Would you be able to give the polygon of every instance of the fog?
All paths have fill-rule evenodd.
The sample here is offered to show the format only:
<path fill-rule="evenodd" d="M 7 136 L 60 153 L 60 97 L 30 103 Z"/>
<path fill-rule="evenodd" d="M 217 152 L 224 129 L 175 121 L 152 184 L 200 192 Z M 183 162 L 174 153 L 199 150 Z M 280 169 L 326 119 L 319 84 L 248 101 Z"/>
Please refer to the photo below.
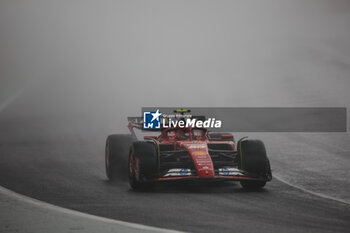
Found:
<path fill-rule="evenodd" d="M 350 67 L 350 3 L 346 1 L 203 1 L 153 1 L 68 1 L 0 0 L 0 100 L 4 101 L 20 91 L 22 97 L 16 100 L 23 103 L 18 115 L 89 115 L 114 123 L 117 127 L 125 125 L 127 115 L 139 115 L 142 106 L 249 107 L 323 107 L 349 107 Z"/>

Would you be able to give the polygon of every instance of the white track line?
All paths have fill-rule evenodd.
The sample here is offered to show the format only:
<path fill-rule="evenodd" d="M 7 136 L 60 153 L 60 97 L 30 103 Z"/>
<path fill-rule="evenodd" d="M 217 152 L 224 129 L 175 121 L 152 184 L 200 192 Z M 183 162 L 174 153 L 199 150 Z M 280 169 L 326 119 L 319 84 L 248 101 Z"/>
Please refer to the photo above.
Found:
<path fill-rule="evenodd" d="M 140 224 L 133 223 L 117 220 L 97 216 L 77 211 L 65 208 L 44 202 L 15 192 L 8 189 L 0 185 L 0 192 L 12 198 L 50 210 L 56 211 L 70 215 L 76 216 L 88 219 L 95 220 L 107 223 L 112 223 L 131 228 L 143 230 L 147 230 L 155 232 L 174 233 L 180 233 L 182 232 L 173 230 L 149 226 Z M 24 89 L 22 89 L 11 96 L 2 103 L 0 105 L 0 112 L 2 111 L 17 99 L 22 94 Z"/>
<path fill-rule="evenodd" d="M 0 191 L 1 193 L 10 197 L 18 200 L 47 209 L 71 215 L 88 219 L 101 221 L 107 223 L 111 223 L 118 224 L 118 225 L 132 228 L 136 229 L 153 231 L 153 232 L 176 233 L 180 233 L 182 232 L 178 231 L 149 226 L 117 220 L 97 216 L 77 211 L 61 207 L 41 201 L 15 192 L 1 186 L 0 187 Z"/>
<path fill-rule="evenodd" d="M 273 176 L 273 177 L 282 182 L 292 187 L 300 190 L 307 193 L 323 198 L 339 202 L 341 203 L 350 205 L 350 202 L 345 200 L 334 197 L 328 196 L 324 194 L 312 191 L 291 183 L 278 176 L 274 175 Z"/>

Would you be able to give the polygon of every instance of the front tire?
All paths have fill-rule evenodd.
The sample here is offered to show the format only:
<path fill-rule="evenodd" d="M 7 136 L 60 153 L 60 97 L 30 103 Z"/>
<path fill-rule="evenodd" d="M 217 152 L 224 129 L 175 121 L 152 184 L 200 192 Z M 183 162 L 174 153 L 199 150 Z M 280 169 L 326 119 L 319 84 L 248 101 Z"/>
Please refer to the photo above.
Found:
<path fill-rule="evenodd" d="M 157 176 L 158 170 L 158 151 L 156 146 L 153 142 L 145 141 L 138 141 L 133 143 L 130 151 L 129 158 L 129 181 L 130 185 L 133 190 L 143 190 L 151 188 L 153 185 L 153 181 L 149 180 Z"/>
<path fill-rule="evenodd" d="M 128 154 L 130 146 L 133 141 L 133 136 L 126 134 L 114 134 L 116 135 L 111 135 L 107 137 L 106 141 L 105 152 L 105 160 L 106 174 L 108 179 L 112 181 L 119 177 L 122 178 L 126 178 L 128 173 Z"/>
<path fill-rule="evenodd" d="M 240 140 L 238 143 L 238 166 L 240 169 L 261 180 L 245 180 L 240 182 L 243 188 L 251 190 L 256 190 L 260 189 L 265 186 L 267 181 L 271 180 L 271 171 L 269 161 L 267 157 L 266 152 L 265 146 L 263 142 L 259 140 Z"/>

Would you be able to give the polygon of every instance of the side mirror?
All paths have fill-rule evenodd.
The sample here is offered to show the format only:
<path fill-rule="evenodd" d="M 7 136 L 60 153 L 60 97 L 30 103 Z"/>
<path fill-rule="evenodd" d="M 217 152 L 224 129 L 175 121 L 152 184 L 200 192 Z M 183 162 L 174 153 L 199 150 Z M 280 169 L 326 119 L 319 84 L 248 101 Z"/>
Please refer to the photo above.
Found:
<path fill-rule="evenodd" d="M 157 136 L 144 136 L 144 140 L 146 140 L 157 139 Z"/>
<path fill-rule="evenodd" d="M 226 135 L 221 135 L 221 139 L 224 140 L 232 140 L 233 139 L 233 135 L 228 134 Z"/>

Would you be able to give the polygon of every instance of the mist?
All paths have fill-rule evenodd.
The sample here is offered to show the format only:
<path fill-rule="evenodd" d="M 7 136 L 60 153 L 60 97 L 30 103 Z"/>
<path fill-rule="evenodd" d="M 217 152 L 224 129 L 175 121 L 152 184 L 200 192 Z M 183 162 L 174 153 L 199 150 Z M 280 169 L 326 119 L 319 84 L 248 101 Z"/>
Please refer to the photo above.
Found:
<path fill-rule="evenodd" d="M 4 101 L 19 91 L 23 97 L 17 100 L 23 107 L 15 111 L 14 115 L 29 116 L 55 115 L 60 116 L 90 116 L 120 128 L 126 124 L 126 116 L 140 114 L 142 106 L 249 107 L 348 107 L 350 96 L 348 89 L 350 85 L 350 5 L 348 1 L 119 1 L 9 1 L 0 1 L 0 66 L 0 100 Z"/>
<path fill-rule="evenodd" d="M 103 232 L 112 231 L 112 219 L 151 226 L 190 232 L 252 232 L 258 229 L 267 232 L 349 232 L 350 174 L 350 152 L 349 115 L 344 114 L 350 105 L 350 0 L 182 0 L 0 0 L 0 209 L 0 231 L 54 232 L 77 231 Z M 108 135 L 127 133 L 127 116 L 141 116 L 141 107 L 165 107 L 173 113 L 173 107 L 189 108 L 194 117 L 198 109 L 210 110 L 198 114 L 224 121 L 222 128 L 213 130 L 232 133 L 237 142 L 247 136 L 251 140 L 261 140 L 266 147 L 249 147 L 247 154 L 261 164 L 266 149 L 274 179 L 260 192 L 246 192 L 238 185 L 204 184 L 183 187 L 155 185 L 155 190 L 143 192 L 132 192 L 127 179 L 123 179 L 133 166 L 129 161 L 137 161 L 138 173 L 151 165 L 141 169 L 134 149 L 130 152 L 131 141 L 127 135 L 112 137 Z M 244 169 L 241 150 L 231 159 L 225 158 L 221 163 L 243 169 L 243 175 L 252 175 Z M 121 181 L 112 182 L 107 179 L 106 168 L 120 164 Z M 33 205 L 35 199 L 76 211 L 72 216 L 68 215 L 66 223 L 59 220 L 70 210 L 56 210 L 44 203 Z M 98 230 L 91 214 L 110 219 L 100 220 L 107 230 Z M 180 146 L 174 145 L 179 167 L 185 154 Z M 146 134 L 159 134 L 159 131 L 136 131 L 139 140 Z M 90 214 L 87 225 L 78 220 L 86 218 L 77 211 Z M 231 157 L 222 149 L 222 155 L 212 158 L 221 165 L 218 157 Z M 162 159 L 158 152 L 157 162 L 160 169 Z M 208 149 L 205 162 L 209 162 L 211 156 Z M 167 158 L 172 155 L 166 151 L 163 156 Z M 106 143 L 109 136 L 115 141 Z M 136 230 L 148 229 L 139 225 Z M 306 116 L 302 122 L 298 116 Z M 256 141 L 249 145 L 261 145 Z M 183 168 L 193 167 L 186 163 Z M 235 150 L 243 143 L 237 143 Z"/>

